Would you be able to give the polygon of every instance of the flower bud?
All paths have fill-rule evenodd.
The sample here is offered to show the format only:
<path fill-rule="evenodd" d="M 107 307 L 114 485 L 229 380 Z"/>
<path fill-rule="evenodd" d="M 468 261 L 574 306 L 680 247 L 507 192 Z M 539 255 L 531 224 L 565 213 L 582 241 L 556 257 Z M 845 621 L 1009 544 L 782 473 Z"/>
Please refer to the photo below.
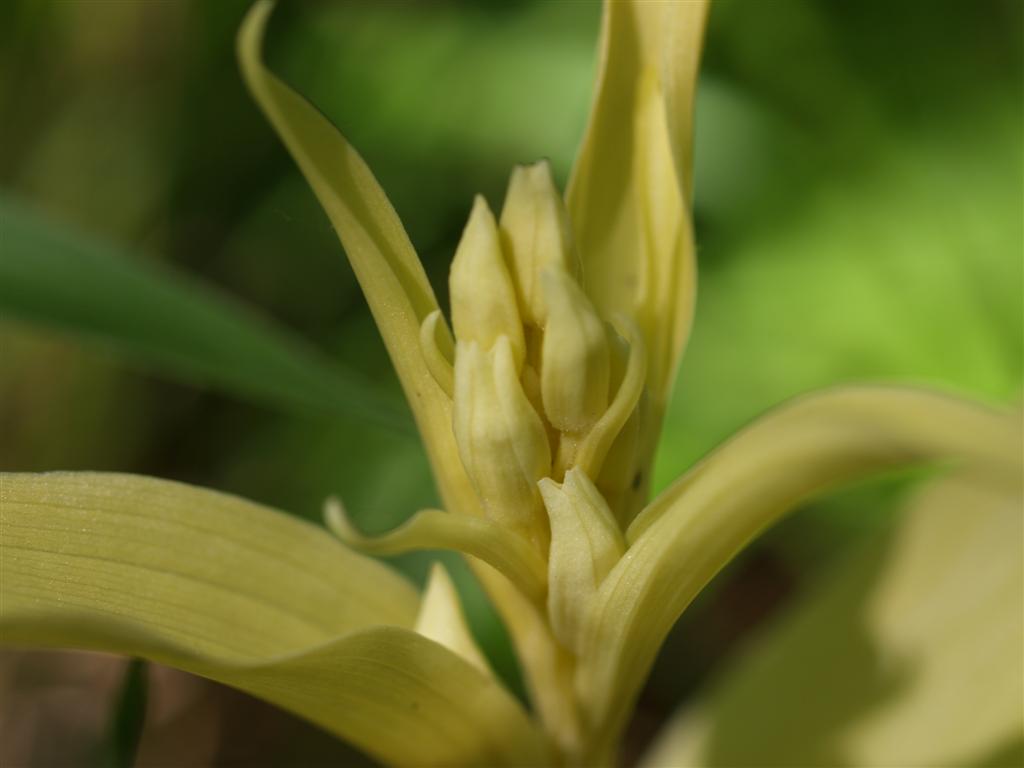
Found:
<path fill-rule="evenodd" d="M 626 551 L 624 538 L 604 499 L 584 472 L 577 469 L 569 469 L 561 486 L 550 479 L 542 480 L 539 486 L 550 521 L 551 539 L 549 567 L 548 613 L 553 630 L 560 641 L 570 649 L 578 650 L 580 630 L 592 597 L 604 579 Z"/>
<path fill-rule="evenodd" d="M 608 402 L 610 360 L 605 326 L 582 290 L 568 274 L 559 270 L 548 270 L 542 275 L 548 314 L 542 344 L 541 389 L 545 413 L 551 424 L 561 431 L 577 433 L 586 429 L 601 416 Z"/>
<path fill-rule="evenodd" d="M 460 456 L 481 500 L 486 515 L 500 524 L 524 534 L 544 551 L 547 543 L 547 524 L 540 502 L 537 482 L 549 474 L 551 466 L 550 448 L 543 423 L 524 393 L 518 378 L 510 342 L 506 336 L 499 336 L 492 349 L 486 352 L 475 342 L 458 342 L 456 352 L 453 425 Z"/>
<path fill-rule="evenodd" d="M 610 355 L 610 403 L 602 415 L 579 442 L 572 463 L 592 477 L 623 529 L 645 497 L 649 479 L 643 471 L 643 449 L 640 443 L 640 427 L 646 417 L 648 397 L 644 385 L 647 366 L 646 346 L 639 328 L 627 317 L 618 315 L 617 320 L 629 341 L 609 326 L 607 338 Z M 559 459 L 563 456 L 560 444 Z"/>
<path fill-rule="evenodd" d="M 522 362 L 525 351 L 523 331 L 514 286 L 501 250 L 496 222 L 483 197 L 478 195 L 452 262 L 449 280 L 453 325 L 456 337 L 461 340 L 478 342 L 484 350 L 490 349 L 500 335 L 507 336 L 518 365 Z"/>
<path fill-rule="evenodd" d="M 546 269 L 553 268 L 576 274 L 576 268 L 567 213 L 552 177 L 549 163 L 543 161 L 533 165 L 517 167 L 512 174 L 500 220 L 502 243 L 509 258 L 523 319 L 537 327 L 543 327 L 546 312 L 541 276 Z"/>
<path fill-rule="evenodd" d="M 597 486 L 608 502 L 620 526 L 625 530 L 638 511 L 637 502 L 642 506 L 650 478 L 644 477 L 640 451 L 640 427 L 642 408 L 639 404 L 629 416 L 609 448 L 599 475 L 595 478 Z"/>

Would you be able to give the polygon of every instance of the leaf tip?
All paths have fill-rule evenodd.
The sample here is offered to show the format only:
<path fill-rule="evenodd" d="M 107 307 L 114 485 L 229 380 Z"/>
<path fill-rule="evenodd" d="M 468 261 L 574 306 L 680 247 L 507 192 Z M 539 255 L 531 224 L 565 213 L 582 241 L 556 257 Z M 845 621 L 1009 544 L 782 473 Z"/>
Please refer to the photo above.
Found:
<path fill-rule="evenodd" d="M 248 10 L 239 29 L 236 44 L 236 50 L 243 76 L 252 88 L 252 81 L 257 77 L 257 69 L 262 66 L 261 59 L 262 45 L 268 20 L 274 9 L 275 5 L 274 0 L 257 0 Z"/>
<path fill-rule="evenodd" d="M 357 549 L 359 544 L 365 538 L 354 526 L 351 522 L 341 499 L 334 495 L 324 501 L 323 516 L 324 522 L 329 531 L 343 542 Z"/>

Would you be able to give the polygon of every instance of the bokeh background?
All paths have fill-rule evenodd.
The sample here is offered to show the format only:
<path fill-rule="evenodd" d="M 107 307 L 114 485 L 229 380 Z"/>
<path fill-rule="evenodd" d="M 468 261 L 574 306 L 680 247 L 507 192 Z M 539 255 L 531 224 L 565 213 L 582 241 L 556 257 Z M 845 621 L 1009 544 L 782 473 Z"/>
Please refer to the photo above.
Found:
<path fill-rule="evenodd" d="M 365 530 L 385 530 L 436 499 L 429 472 L 366 305 L 326 217 L 240 83 L 233 40 L 248 0 L 78 1 L 9 0 L 0 14 L 0 469 L 22 471 L 64 469 L 138 472 L 228 490 L 316 521 L 324 497 L 338 493 Z M 1023 232 L 1022 5 L 1018 0 L 835 3 L 828 0 L 719 0 L 712 12 L 698 99 L 695 206 L 701 274 L 696 328 L 680 373 L 658 460 L 656 486 L 663 486 L 721 439 L 768 407 L 807 389 L 852 380 L 923 382 L 1002 403 L 1021 397 Z M 270 25 L 268 61 L 337 123 L 370 164 L 395 205 L 445 305 L 446 270 L 476 191 L 498 209 L 511 166 L 547 156 L 564 184 L 584 125 L 591 88 L 600 6 L 589 0 L 453 0 L 430 2 L 283 2 Z M 362 759 L 312 727 L 234 692 L 176 672 L 97 655 L 5 652 L 0 659 L 0 764 L 11 766 L 122 765 L 348 765 Z M 723 574 L 679 622 L 642 698 L 628 748 L 633 755 L 666 717 L 865 540 L 885 536 L 911 481 L 903 475 L 852 488 L 798 512 L 758 542 Z M 517 673 L 503 630 L 463 567 L 445 556 L 458 576 L 474 629 L 502 674 L 518 690 Z M 396 564 L 421 581 L 432 555 L 399 558 Z"/>

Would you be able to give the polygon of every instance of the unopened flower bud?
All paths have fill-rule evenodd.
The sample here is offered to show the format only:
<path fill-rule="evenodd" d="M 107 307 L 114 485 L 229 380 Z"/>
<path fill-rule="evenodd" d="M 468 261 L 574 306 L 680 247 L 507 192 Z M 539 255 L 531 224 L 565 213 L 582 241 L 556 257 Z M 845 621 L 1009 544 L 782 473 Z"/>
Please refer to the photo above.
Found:
<path fill-rule="evenodd" d="M 547 270 L 543 276 L 548 315 L 542 343 L 541 388 L 545 414 L 552 425 L 564 432 L 578 433 L 586 429 L 601 416 L 608 403 L 609 375 L 609 353 L 605 327 L 590 301 L 572 278 L 562 270 Z"/>
<path fill-rule="evenodd" d="M 525 351 L 524 336 L 514 286 L 502 253 L 496 222 L 484 198 L 478 195 L 454 257 L 450 272 L 449 282 L 453 324 L 456 338 L 465 341 L 477 341 L 485 350 L 491 348 L 499 336 L 507 336 L 517 363 L 522 363 Z"/>
<path fill-rule="evenodd" d="M 549 164 L 543 161 L 532 165 L 516 167 L 512 174 L 500 220 L 502 242 L 508 256 L 523 318 L 536 327 L 543 327 L 546 311 L 540 275 L 547 269 L 554 268 L 575 274 L 576 270 L 570 227 L 564 204 L 554 183 Z"/>
<path fill-rule="evenodd" d="M 485 351 L 475 342 L 458 342 L 456 352 L 453 424 L 460 457 L 479 495 L 486 514 L 497 522 L 525 535 L 542 549 L 547 549 L 547 524 L 536 483 L 549 474 L 551 466 L 550 448 L 543 423 L 524 393 L 518 378 L 510 342 L 506 336 L 499 336 L 491 350 Z"/>
<path fill-rule="evenodd" d="M 549 556 L 548 614 L 555 634 L 563 644 L 573 650 L 577 650 L 581 626 L 592 597 L 604 579 L 626 551 L 624 538 L 605 500 L 584 472 L 577 469 L 569 469 L 561 486 L 550 479 L 541 480 L 540 488 L 549 517 L 551 530 L 551 545 Z"/>
<path fill-rule="evenodd" d="M 599 422 L 587 436 L 587 445 L 578 453 L 583 465 L 608 503 L 622 530 L 626 529 L 646 498 L 650 478 L 644 474 L 640 427 L 646 417 L 649 401 L 644 385 L 644 372 L 646 368 L 646 348 L 638 328 L 623 316 L 618 319 L 629 337 L 629 342 L 609 327 L 608 336 L 611 361 L 610 394 L 611 403 Z"/>

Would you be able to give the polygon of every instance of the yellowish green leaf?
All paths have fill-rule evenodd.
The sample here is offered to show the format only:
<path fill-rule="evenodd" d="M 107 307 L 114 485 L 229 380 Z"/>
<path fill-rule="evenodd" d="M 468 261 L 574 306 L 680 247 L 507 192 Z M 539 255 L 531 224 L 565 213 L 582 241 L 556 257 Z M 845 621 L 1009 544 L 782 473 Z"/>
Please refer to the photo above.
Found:
<path fill-rule="evenodd" d="M 3 475 L 0 484 L 0 581 L 2 641 L 9 645 L 89 648 L 144 657 L 238 687 L 307 718 L 388 763 L 406 765 L 544 764 L 547 751 L 542 739 L 515 700 L 490 677 L 438 643 L 412 631 L 419 601 L 412 587 L 382 565 L 351 552 L 313 526 L 237 498 L 176 483 L 122 475 L 76 474 Z"/>
<path fill-rule="evenodd" d="M 428 369 L 438 385 L 450 399 L 454 396 L 454 376 L 452 339 L 451 334 L 444 320 L 442 311 L 438 309 L 427 315 L 420 327 L 420 346 Z"/>
<path fill-rule="evenodd" d="M 638 417 L 638 405 L 643 394 L 646 369 L 646 349 L 642 335 L 630 320 L 619 317 L 627 339 L 621 343 L 628 349 L 622 350 L 623 363 L 619 366 L 622 370 L 609 406 L 581 441 L 573 462 L 601 485 L 606 485 L 602 490 L 611 498 L 617 497 L 631 484 L 636 462 L 634 455 L 636 438 L 634 422 L 633 434 L 628 433 L 627 422 Z M 617 445 L 622 448 L 621 455 L 613 455 L 618 462 L 605 462 Z"/>
<path fill-rule="evenodd" d="M 535 601 L 542 600 L 546 587 L 545 564 L 538 553 L 526 540 L 487 518 L 458 515 L 434 509 L 420 510 L 399 527 L 378 536 L 365 536 L 352 525 L 339 501 L 331 498 L 325 508 L 325 520 L 331 531 L 349 546 L 364 553 L 385 556 L 426 549 L 445 549 L 462 552 L 486 562 L 516 585 L 526 596 Z"/>
<path fill-rule="evenodd" d="M 934 483 L 916 498 L 892 540 L 872 541 L 845 564 L 820 589 L 814 591 L 777 625 L 769 629 L 711 690 L 708 699 L 682 711 L 666 728 L 644 761 L 648 768 L 671 766 L 910 765 L 978 765 L 1024 741 L 1024 582 L 1021 578 L 1024 562 L 1020 483 L 1002 485 L 965 476 Z"/>
<path fill-rule="evenodd" d="M 420 328 L 426 318 L 439 307 L 421 264 L 397 214 L 363 159 L 321 112 L 265 68 L 261 58 L 262 38 L 273 4 L 270 0 L 256 2 L 244 21 L 237 40 L 240 63 L 246 84 L 298 164 L 335 228 L 366 297 L 416 419 L 447 505 L 464 512 L 477 512 L 478 504 L 460 463 L 451 430 L 451 401 L 431 374 L 420 346 Z"/>
<path fill-rule="evenodd" d="M 851 387 L 804 396 L 766 415 L 707 457 L 643 511 L 627 532 L 628 553 L 601 585 L 583 637 L 585 663 L 577 680 L 581 697 L 594 703 L 593 715 L 600 732 L 613 738 L 621 728 L 661 642 L 682 611 L 715 574 L 756 535 L 808 496 L 882 470 L 933 462 L 965 462 L 1003 483 L 1019 473 L 1021 431 L 1018 417 L 946 395 L 907 388 L 883 387 Z"/>
<path fill-rule="evenodd" d="M 586 289 L 606 317 L 620 311 L 638 320 L 649 344 L 649 384 L 660 405 L 664 403 L 689 330 L 693 311 L 696 277 L 690 216 L 692 167 L 692 115 L 697 69 L 708 3 L 703 1 L 624 0 L 605 3 L 596 93 L 587 131 L 567 191 L 568 207 L 581 256 Z"/>
<path fill-rule="evenodd" d="M 169 641 L 186 644 L 198 653 L 231 654 L 243 659 L 294 651 L 370 624 L 413 625 L 419 601 L 414 587 L 383 565 L 345 549 L 325 531 L 295 518 L 236 497 L 165 480 L 105 473 L 54 473 L 41 475 L 3 474 L 1 486 L 4 615 L 33 610 L 56 594 L 67 610 L 103 605 L 114 618 L 127 611 L 134 620 L 163 627 Z"/>

